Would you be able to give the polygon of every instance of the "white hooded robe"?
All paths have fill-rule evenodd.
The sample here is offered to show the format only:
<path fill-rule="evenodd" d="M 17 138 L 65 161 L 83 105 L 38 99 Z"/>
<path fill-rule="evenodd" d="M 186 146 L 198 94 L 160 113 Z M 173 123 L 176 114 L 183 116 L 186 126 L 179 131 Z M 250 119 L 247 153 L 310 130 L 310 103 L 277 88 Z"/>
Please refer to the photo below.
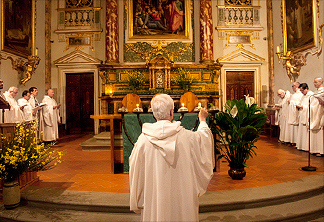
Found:
<path fill-rule="evenodd" d="M 42 139 L 45 141 L 55 141 L 58 137 L 59 139 L 58 128 L 58 123 L 60 122 L 59 111 L 56 107 L 56 109 L 52 108 L 57 105 L 56 101 L 52 98 L 46 95 L 45 95 L 43 100 L 42 103 L 46 103 L 42 110 L 43 115 L 42 116 L 43 123 L 40 123 L 43 133 L 43 135 Z"/>
<path fill-rule="evenodd" d="M 129 170 L 130 186 L 130 210 L 141 214 L 142 221 L 198 221 L 199 205 L 198 197 L 205 193 L 210 180 L 213 176 L 214 158 L 214 143 L 213 136 L 206 122 L 201 122 L 196 132 L 184 129 L 179 122 L 172 122 L 163 120 L 155 123 L 147 123 L 143 124 L 143 130 L 136 143 L 129 159 L 130 171 Z"/>

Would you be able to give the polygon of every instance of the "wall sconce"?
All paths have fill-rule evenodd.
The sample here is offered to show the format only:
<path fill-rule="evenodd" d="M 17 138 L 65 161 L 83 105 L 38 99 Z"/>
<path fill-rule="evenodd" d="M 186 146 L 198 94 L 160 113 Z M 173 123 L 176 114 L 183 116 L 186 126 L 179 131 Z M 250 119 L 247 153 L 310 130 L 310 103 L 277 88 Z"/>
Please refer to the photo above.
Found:
<path fill-rule="evenodd" d="M 276 53 L 278 57 L 278 61 L 280 65 L 281 58 L 283 61 L 283 65 L 285 66 L 287 74 L 291 82 L 295 81 L 299 75 L 301 67 L 306 64 L 305 63 L 304 60 L 300 57 L 302 56 L 296 56 L 291 53 L 291 51 L 286 52 L 288 53 L 282 52 L 280 51 L 280 47 L 278 45 L 277 47 L 277 51 Z"/>
<path fill-rule="evenodd" d="M 27 61 L 22 60 L 24 59 L 19 58 L 15 60 L 12 57 L 8 56 L 5 58 L 1 56 L 1 59 L 7 60 L 7 59 L 11 60 L 12 66 L 12 68 L 18 71 L 18 73 L 23 73 L 23 76 L 27 76 L 26 77 L 20 80 L 20 83 L 24 85 L 25 85 L 25 83 L 31 79 L 32 75 L 35 71 L 37 68 L 40 61 L 40 59 L 37 55 L 38 51 L 37 47 L 35 50 L 35 55 L 29 55 Z"/>

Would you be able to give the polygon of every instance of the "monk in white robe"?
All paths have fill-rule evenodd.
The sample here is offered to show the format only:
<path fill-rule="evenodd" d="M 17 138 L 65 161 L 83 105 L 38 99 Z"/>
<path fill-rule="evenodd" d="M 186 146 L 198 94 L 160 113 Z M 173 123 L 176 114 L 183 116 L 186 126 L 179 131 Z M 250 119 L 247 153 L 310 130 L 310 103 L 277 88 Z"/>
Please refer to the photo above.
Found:
<path fill-rule="evenodd" d="M 24 120 L 27 121 L 33 120 L 33 111 L 32 107 L 29 102 L 30 98 L 30 94 L 29 91 L 25 90 L 22 94 L 22 98 L 18 99 L 18 105 L 21 107 L 23 107 Z"/>
<path fill-rule="evenodd" d="M 30 89 L 29 87 L 30 98 L 29 102 L 31 106 L 34 111 L 33 112 L 33 119 L 37 119 L 39 115 L 37 109 L 35 109 L 39 104 L 36 98 L 36 97 L 38 94 L 38 89 L 35 87 L 31 87 Z"/>
<path fill-rule="evenodd" d="M 287 91 L 282 90 L 284 89 L 279 89 L 277 92 L 277 93 L 279 97 L 278 104 L 276 104 L 276 121 L 279 126 L 280 130 L 279 139 L 280 142 L 290 142 L 290 134 L 288 130 L 288 116 L 289 106 L 288 102 L 290 98 L 290 93 L 287 89 Z"/>
<path fill-rule="evenodd" d="M 308 141 L 309 134 L 307 126 L 308 120 L 309 104 L 309 99 L 312 94 L 313 96 L 313 92 L 308 89 L 308 85 L 306 83 L 302 83 L 299 88 L 300 88 L 300 90 L 303 95 L 300 102 L 300 105 L 297 105 L 298 110 L 299 114 L 299 125 L 297 139 L 296 145 L 297 149 L 307 151 L 309 150 L 309 139 Z"/>
<path fill-rule="evenodd" d="M 170 122 L 173 118 L 174 104 L 170 96 L 165 94 L 161 94 L 154 97 L 151 102 L 151 106 L 153 110 L 153 114 L 158 121 L 155 123 L 147 123 L 143 124 L 142 134 L 139 137 L 134 147 L 129 160 L 130 169 L 129 173 L 130 187 L 130 210 L 136 213 L 141 213 L 141 221 L 199 221 L 198 212 L 199 206 L 198 197 L 205 193 L 209 182 L 213 175 L 214 159 L 213 136 L 206 122 L 207 113 L 206 109 L 201 109 L 199 114 L 200 124 L 196 132 L 187 130 L 180 126 L 181 122 Z"/>
<path fill-rule="evenodd" d="M 10 110 L 6 109 L 4 115 L 4 123 L 18 123 L 24 120 L 23 116 L 22 107 L 20 107 L 15 99 L 15 98 L 18 93 L 18 88 L 13 86 L 11 87 L 10 87 L 8 91 L 7 91 L 3 94 L 6 100 L 9 104 L 10 106 Z"/>
<path fill-rule="evenodd" d="M 324 94 L 323 79 L 324 78 L 319 77 L 314 79 L 314 85 L 317 90 L 314 94 L 315 95 L 311 98 L 310 111 L 310 152 L 315 154 L 315 153 L 319 156 L 323 155 L 324 153 L 324 129 L 323 131 L 324 123 L 324 104 L 320 100 L 315 97 L 317 93 L 317 95 Z"/>
<path fill-rule="evenodd" d="M 290 133 L 290 140 L 289 142 L 294 146 L 296 145 L 298 133 L 299 123 L 299 113 L 297 107 L 296 109 L 297 104 L 298 106 L 300 105 L 300 101 L 303 95 L 300 91 L 299 88 L 300 83 L 298 82 L 294 82 L 292 86 L 292 88 L 294 92 L 291 96 L 289 101 L 288 120 L 288 125 L 287 132 Z"/>
<path fill-rule="evenodd" d="M 47 95 L 45 95 L 43 101 L 42 99 L 42 103 L 46 103 L 42 110 L 43 111 L 43 115 L 42 121 L 43 119 L 43 124 L 41 124 L 43 127 L 42 131 L 43 133 L 43 138 L 42 136 L 43 141 L 55 141 L 58 137 L 59 139 L 58 128 L 58 123 L 60 122 L 60 118 L 59 113 L 60 103 L 59 106 L 53 98 L 54 94 L 54 90 L 50 88 L 47 92 Z"/>

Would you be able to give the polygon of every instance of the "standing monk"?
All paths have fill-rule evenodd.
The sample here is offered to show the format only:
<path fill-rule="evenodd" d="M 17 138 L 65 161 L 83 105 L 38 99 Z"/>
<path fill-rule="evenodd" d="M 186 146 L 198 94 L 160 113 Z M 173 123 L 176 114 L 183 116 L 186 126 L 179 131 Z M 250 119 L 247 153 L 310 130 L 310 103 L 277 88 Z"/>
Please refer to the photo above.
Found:
<path fill-rule="evenodd" d="M 53 98 L 54 94 L 54 90 L 52 89 L 47 90 L 47 95 L 45 95 L 43 100 L 42 103 L 46 103 L 46 104 L 43 108 L 43 141 L 48 142 L 54 141 L 59 137 L 58 132 L 58 124 L 60 121 L 59 113 L 59 109 L 61 105 L 56 103 L 56 102 Z"/>
<path fill-rule="evenodd" d="M 208 114 L 207 110 L 202 108 L 199 114 L 200 124 L 196 132 L 191 131 L 183 128 L 180 121 L 172 122 L 174 109 L 174 103 L 171 97 L 166 94 L 161 94 L 154 97 L 151 102 L 154 117 L 157 119 L 157 123 L 147 123 L 143 124 L 143 130 L 136 143 L 129 159 L 130 169 L 129 173 L 130 181 L 130 210 L 141 214 L 141 221 L 198 221 L 199 205 L 198 197 L 205 193 L 209 182 L 213 175 L 214 159 L 213 136 L 206 122 L 206 118 Z"/>

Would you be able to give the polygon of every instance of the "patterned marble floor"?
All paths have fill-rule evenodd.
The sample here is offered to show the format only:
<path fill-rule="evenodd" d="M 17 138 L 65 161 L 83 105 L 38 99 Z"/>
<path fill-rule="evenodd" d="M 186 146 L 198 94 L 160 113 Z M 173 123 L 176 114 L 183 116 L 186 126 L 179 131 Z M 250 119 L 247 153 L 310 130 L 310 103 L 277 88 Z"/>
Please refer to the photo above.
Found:
<path fill-rule="evenodd" d="M 92 137 L 94 135 L 69 135 L 60 139 L 56 147 L 61 150 L 67 150 L 64 157 L 65 161 L 61 164 L 57 165 L 57 167 L 48 171 L 38 173 L 40 180 L 34 184 L 36 186 L 68 190 L 102 192 L 125 193 L 129 192 L 129 185 L 128 174 L 109 174 L 110 161 L 110 151 L 82 151 L 80 143 Z M 301 170 L 301 167 L 308 165 L 308 153 L 287 145 L 278 143 L 276 138 L 263 135 L 257 143 L 257 156 L 247 161 L 249 168 L 246 168 L 246 177 L 242 180 L 237 181 L 230 178 L 227 173 L 228 167 L 226 162 L 220 161 L 220 171 L 215 173 L 208 187 L 208 191 L 232 190 L 270 185 L 295 180 L 312 175 L 324 173 L 324 157 L 317 157 L 311 154 L 311 165 L 317 167 L 317 171 L 309 172 Z"/>

